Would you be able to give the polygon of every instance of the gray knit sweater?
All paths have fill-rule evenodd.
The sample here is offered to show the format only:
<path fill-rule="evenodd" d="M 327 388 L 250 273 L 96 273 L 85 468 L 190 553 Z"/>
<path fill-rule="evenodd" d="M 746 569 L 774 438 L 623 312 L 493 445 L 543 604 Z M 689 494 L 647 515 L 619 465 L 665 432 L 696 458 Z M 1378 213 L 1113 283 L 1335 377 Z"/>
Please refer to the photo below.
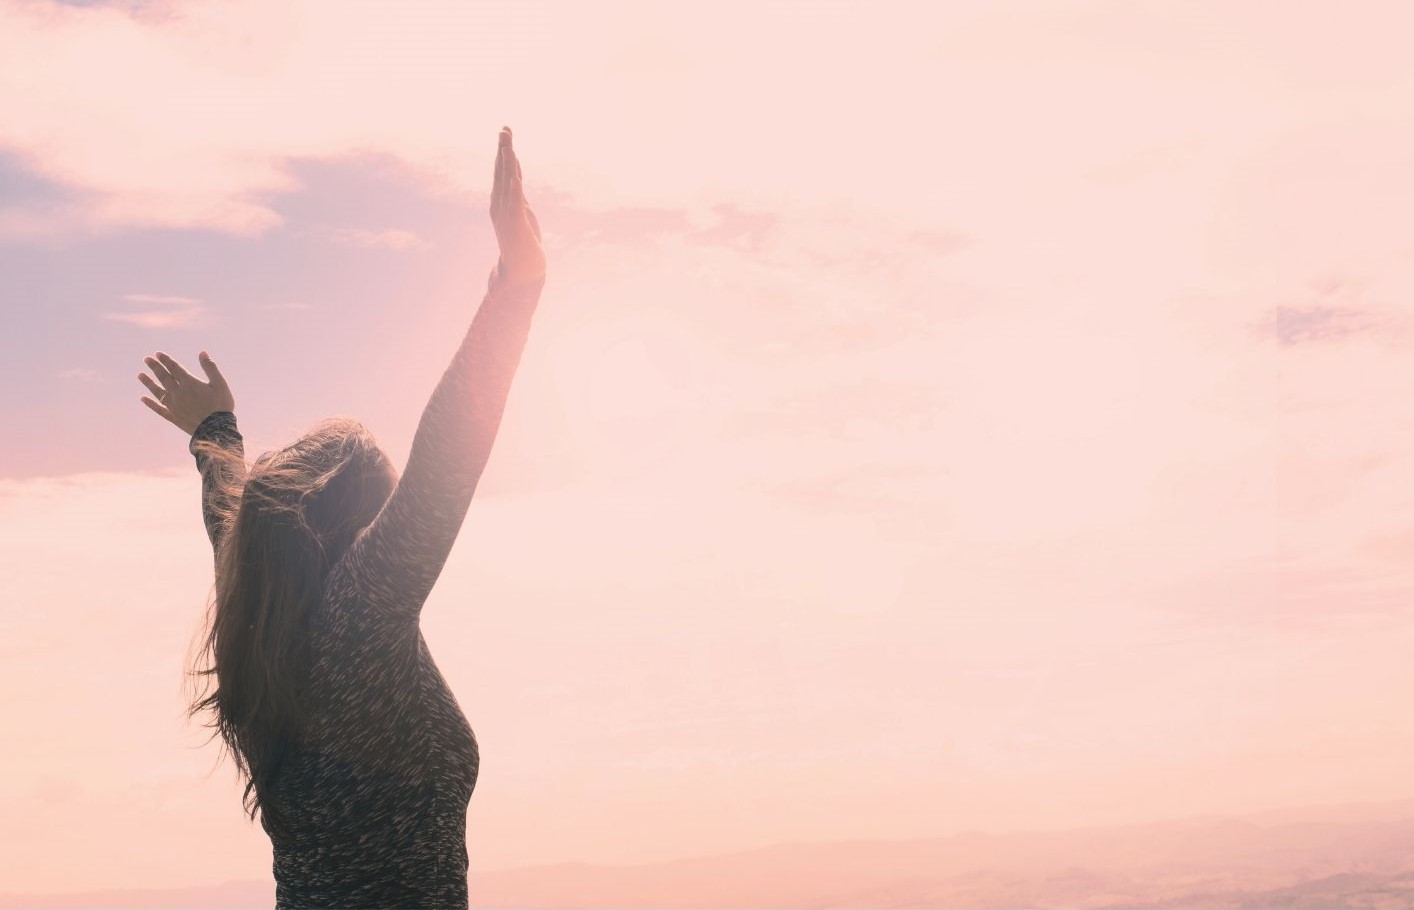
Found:
<path fill-rule="evenodd" d="M 271 835 L 277 908 L 467 908 L 466 814 L 479 769 L 479 749 L 473 731 L 435 663 L 420 630 L 420 611 L 452 548 L 489 455 L 544 283 L 503 286 L 493 279 L 467 333 L 423 412 L 406 466 L 387 504 L 328 573 L 322 605 L 310 621 L 309 721 L 265 800 L 276 801 L 295 829 L 289 838 Z M 219 546 L 223 529 L 217 514 L 216 460 L 192 450 L 203 479 L 203 513 L 213 546 Z M 222 410 L 204 418 L 191 439 L 215 439 L 243 453 L 234 413 Z"/>

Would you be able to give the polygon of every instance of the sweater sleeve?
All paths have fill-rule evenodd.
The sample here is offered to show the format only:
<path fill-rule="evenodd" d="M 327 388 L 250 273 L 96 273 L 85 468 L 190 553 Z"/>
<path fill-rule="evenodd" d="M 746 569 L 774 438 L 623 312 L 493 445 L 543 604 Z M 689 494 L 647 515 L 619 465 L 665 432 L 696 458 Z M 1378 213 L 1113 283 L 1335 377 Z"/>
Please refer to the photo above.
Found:
<path fill-rule="evenodd" d="M 406 466 L 383 509 L 355 539 L 333 571 L 343 572 L 370 610 L 389 619 L 417 624 L 424 601 L 438 578 L 463 523 L 475 489 L 491 452 L 545 279 L 506 285 L 493 271 L 491 283 L 459 347 L 425 407 L 413 440 Z"/>
<path fill-rule="evenodd" d="M 202 420 L 193 433 L 188 447 L 195 460 L 202 479 L 202 506 L 203 520 L 214 550 L 218 549 L 234 506 L 233 490 L 239 490 L 239 483 L 244 477 L 244 459 L 243 438 L 237 427 L 235 414 L 230 411 L 215 411 Z M 195 443 L 202 440 L 211 441 L 239 457 L 239 464 L 226 462 L 200 450 Z"/>

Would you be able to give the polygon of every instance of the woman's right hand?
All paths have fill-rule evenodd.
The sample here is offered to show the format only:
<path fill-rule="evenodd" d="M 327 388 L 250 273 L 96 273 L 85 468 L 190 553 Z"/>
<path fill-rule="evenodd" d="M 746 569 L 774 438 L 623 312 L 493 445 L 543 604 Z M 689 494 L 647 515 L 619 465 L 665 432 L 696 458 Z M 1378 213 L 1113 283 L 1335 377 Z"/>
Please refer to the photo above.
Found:
<path fill-rule="evenodd" d="M 138 373 L 139 380 L 153 393 L 152 397 L 141 396 L 140 400 L 152 410 L 188 435 L 192 435 L 205 417 L 216 411 L 234 411 L 235 401 L 228 383 L 215 363 L 205 351 L 200 352 L 198 360 L 207 377 L 206 381 L 196 378 L 171 356 L 161 351 L 143 359 L 156 378 L 152 379 L 145 373 Z"/>
<path fill-rule="evenodd" d="M 546 272 L 546 256 L 542 245 L 539 224 L 524 195 L 521 168 L 513 148 L 510 127 L 503 127 L 499 139 L 490 204 L 490 215 L 500 248 L 500 258 L 492 278 L 492 282 L 535 282 L 544 279 Z"/>

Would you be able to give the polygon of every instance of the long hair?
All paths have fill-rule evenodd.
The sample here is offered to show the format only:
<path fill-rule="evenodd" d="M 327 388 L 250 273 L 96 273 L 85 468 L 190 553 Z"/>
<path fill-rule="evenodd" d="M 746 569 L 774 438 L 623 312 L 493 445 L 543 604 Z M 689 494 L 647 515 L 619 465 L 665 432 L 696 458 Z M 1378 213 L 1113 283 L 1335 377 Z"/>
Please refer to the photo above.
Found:
<path fill-rule="evenodd" d="M 187 719 L 209 708 L 214 716 L 210 723 L 246 781 L 242 804 L 252 822 L 258 809 L 267 832 L 288 836 L 293 829 L 271 795 L 279 771 L 298 742 L 308 715 L 304 699 L 310 666 L 309 623 L 322 598 L 326 576 L 358 534 L 378 514 L 397 482 L 395 470 L 370 433 L 353 418 L 337 417 L 324 419 L 287 448 L 262 454 L 246 472 L 242 456 L 207 439 L 192 445 L 218 461 L 210 470 L 217 488 L 206 499 L 224 530 L 216 546 L 214 595 L 208 598 L 207 623 L 198 659 L 207 659 L 204 669 L 194 660 L 186 675 L 209 683 L 189 703 Z M 206 693 L 213 676 L 217 687 Z"/>

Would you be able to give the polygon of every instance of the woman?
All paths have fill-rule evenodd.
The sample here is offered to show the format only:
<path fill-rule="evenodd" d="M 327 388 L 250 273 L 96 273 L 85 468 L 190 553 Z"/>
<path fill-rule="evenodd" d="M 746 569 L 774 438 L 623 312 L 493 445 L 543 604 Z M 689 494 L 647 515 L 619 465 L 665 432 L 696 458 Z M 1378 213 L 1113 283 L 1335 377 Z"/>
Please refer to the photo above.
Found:
<path fill-rule="evenodd" d="M 526 201 L 509 128 L 502 128 L 489 208 L 501 255 L 467 333 L 426 406 L 401 479 L 365 427 L 348 418 L 329 418 L 286 448 L 260 456 L 247 471 L 230 388 L 217 365 L 202 351 L 200 381 L 164 352 L 145 359 L 154 376 L 138 375 L 153 395 L 140 400 L 191 437 L 189 448 L 202 475 L 204 521 L 215 552 L 215 598 L 203 650 L 213 660 L 194 676 L 216 677 L 217 689 L 191 706 L 188 716 L 207 708 L 247 783 L 244 794 L 251 819 L 257 807 L 272 842 L 277 907 L 468 907 L 465 817 L 480 763 L 476 738 L 430 654 L 419 628 L 421 608 L 450 552 L 488 458 L 544 283 L 546 262 L 537 222 Z"/>

